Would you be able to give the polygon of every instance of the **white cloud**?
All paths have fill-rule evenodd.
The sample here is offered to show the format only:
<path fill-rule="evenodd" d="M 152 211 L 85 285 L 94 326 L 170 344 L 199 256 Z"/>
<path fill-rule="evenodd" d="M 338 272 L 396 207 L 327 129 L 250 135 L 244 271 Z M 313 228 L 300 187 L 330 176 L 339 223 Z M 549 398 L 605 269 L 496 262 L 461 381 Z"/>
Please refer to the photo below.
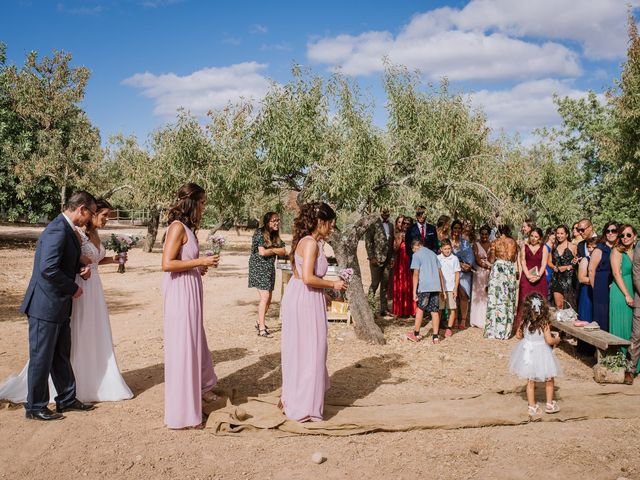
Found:
<path fill-rule="evenodd" d="M 101 14 L 105 10 L 102 5 L 87 6 L 75 7 L 69 7 L 62 3 L 57 3 L 57 11 L 64 13 L 81 16 L 92 16 Z"/>
<path fill-rule="evenodd" d="M 581 45 L 584 55 L 594 59 L 608 59 L 624 57 L 627 39 L 626 27 L 627 15 L 626 4 L 621 0 L 536 0 L 531 2 L 508 0 L 473 0 L 461 9 L 444 7 L 416 15 L 395 35 L 388 31 L 370 31 L 355 35 L 342 34 L 310 41 L 307 46 L 307 57 L 312 61 L 328 65 L 333 69 L 339 68 L 347 75 L 366 75 L 383 70 L 382 57 L 388 56 L 391 61 L 421 71 L 431 78 L 447 76 L 453 80 L 543 78 L 551 76 L 574 77 L 581 74 L 578 53 L 558 41 L 576 42 Z M 640 5 L 640 0 L 632 0 L 632 5 Z"/>
<path fill-rule="evenodd" d="M 268 32 L 268 28 L 266 26 L 259 24 L 254 24 L 250 26 L 250 33 L 253 34 L 265 34 Z"/>
<path fill-rule="evenodd" d="M 640 4 L 640 0 L 538 0 L 532 1 L 494 0 L 473 0 L 464 9 L 452 13 L 452 22 L 460 29 L 467 30 L 478 29 L 482 30 L 495 29 L 515 37 L 530 36 L 552 39 L 573 40 L 581 43 L 585 56 L 596 59 L 610 59 L 624 57 L 628 38 L 626 33 L 627 23 L 627 2 L 636 7 Z"/>
<path fill-rule="evenodd" d="M 562 81 L 555 79 L 542 79 L 520 83 L 510 89 L 497 91 L 481 90 L 470 95 L 472 104 L 481 108 L 487 114 L 489 125 L 495 130 L 503 129 L 508 132 L 519 132 L 525 136 L 536 128 L 560 124 L 560 118 L 553 100 L 554 94 L 564 97 L 578 98 L 587 96 L 587 92 L 573 88 L 571 81 Z"/>
<path fill-rule="evenodd" d="M 223 67 L 215 67 L 205 68 L 184 76 L 177 75 L 173 73 L 157 75 L 148 72 L 136 74 L 124 80 L 123 84 L 142 89 L 144 95 L 155 100 L 154 114 L 169 117 L 173 116 L 178 108 L 184 108 L 196 115 L 204 115 L 207 111 L 224 107 L 230 102 L 237 101 L 242 98 L 249 100 L 263 98 L 269 87 L 269 81 L 261 72 L 265 70 L 267 65 L 254 62 L 246 62 Z"/>
<path fill-rule="evenodd" d="M 179 3 L 181 3 L 185 0 L 143 0 L 141 4 L 143 7 L 148 8 L 158 8 L 167 6 Z"/>
<path fill-rule="evenodd" d="M 432 79 L 446 76 L 453 80 L 526 78 L 552 75 L 571 76 L 579 75 L 581 71 L 576 54 L 560 44 L 548 42 L 541 45 L 510 38 L 501 33 L 486 35 L 480 32 L 466 32 L 455 30 L 419 33 L 413 22 L 395 38 L 388 32 L 367 32 L 357 36 L 345 35 L 321 39 L 308 45 L 308 56 L 310 60 L 340 68 L 346 75 L 365 75 L 381 71 L 383 67 L 382 57 L 388 56 L 391 62 L 404 65 L 411 69 L 418 69 Z"/>

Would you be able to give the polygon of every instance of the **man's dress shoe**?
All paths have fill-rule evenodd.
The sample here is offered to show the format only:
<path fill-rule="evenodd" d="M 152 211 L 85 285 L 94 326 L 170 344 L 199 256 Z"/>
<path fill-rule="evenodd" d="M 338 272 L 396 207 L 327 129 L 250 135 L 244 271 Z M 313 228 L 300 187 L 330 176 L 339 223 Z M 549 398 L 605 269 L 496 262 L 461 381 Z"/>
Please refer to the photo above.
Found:
<path fill-rule="evenodd" d="M 89 411 L 95 409 L 94 405 L 86 403 L 81 402 L 76 398 L 71 404 L 64 407 L 56 407 L 56 412 L 61 413 L 68 411 Z"/>
<path fill-rule="evenodd" d="M 60 413 L 56 413 L 45 407 L 45 409 L 43 410 L 32 412 L 26 412 L 26 419 L 33 419 L 45 421 L 62 419 L 65 417 Z"/>

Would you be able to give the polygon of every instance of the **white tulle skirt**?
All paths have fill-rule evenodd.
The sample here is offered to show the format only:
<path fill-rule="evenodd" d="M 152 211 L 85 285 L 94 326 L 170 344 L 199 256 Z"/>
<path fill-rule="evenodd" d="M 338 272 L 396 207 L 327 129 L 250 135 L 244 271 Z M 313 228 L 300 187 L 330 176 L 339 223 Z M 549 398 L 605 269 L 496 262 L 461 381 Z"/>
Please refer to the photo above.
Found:
<path fill-rule="evenodd" d="M 71 322 L 71 361 L 76 381 L 76 397 L 83 402 L 115 401 L 132 398 L 133 394 L 122 377 L 118 367 L 113 349 L 110 322 L 101 280 L 96 268 L 94 268 L 91 277 L 86 281 L 77 275 L 76 282 L 83 290 L 82 296 L 73 302 Z M 28 361 L 19 375 L 10 377 L 0 385 L 0 400 L 6 400 L 16 403 L 25 403 L 27 396 Z M 54 399 L 57 394 L 50 377 L 49 379 L 50 402 L 54 404 Z"/>
<path fill-rule="evenodd" d="M 534 341 L 526 338 L 519 341 L 515 346 L 511 354 L 509 367 L 511 372 L 521 378 L 541 382 L 555 377 L 562 376 L 562 371 L 559 363 L 551 347 L 543 341 Z"/>

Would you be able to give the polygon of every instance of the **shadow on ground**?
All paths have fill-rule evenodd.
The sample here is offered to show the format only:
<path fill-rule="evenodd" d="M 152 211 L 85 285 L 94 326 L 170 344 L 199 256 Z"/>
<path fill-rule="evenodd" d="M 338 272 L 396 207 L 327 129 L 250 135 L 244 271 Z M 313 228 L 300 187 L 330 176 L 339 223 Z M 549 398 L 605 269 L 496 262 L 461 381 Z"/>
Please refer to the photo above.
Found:
<path fill-rule="evenodd" d="M 149 389 L 164 382 L 164 364 L 161 363 L 122 373 L 123 377 L 135 396 L 137 396 Z M 214 367 L 220 363 L 239 360 L 245 357 L 248 352 L 246 348 L 236 348 L 238 347 L 214 351 L 210 352 L 214 363 Z"/>

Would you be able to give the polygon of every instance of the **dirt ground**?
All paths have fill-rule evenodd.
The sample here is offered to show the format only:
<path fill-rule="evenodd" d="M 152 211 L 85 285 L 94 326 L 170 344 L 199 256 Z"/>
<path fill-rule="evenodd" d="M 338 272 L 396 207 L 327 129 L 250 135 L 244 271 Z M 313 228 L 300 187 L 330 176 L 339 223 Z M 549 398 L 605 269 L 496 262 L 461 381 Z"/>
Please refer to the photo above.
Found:
<path fill-rule="evenodd" d="M 128 401 L 101 404 L 90 413 L 68 413 L 66 420 L 55 422 L 26 421 L 22 407 L 0 404 L 0 478 L 14 479 L 121 478 L 160 479 L 240 479 L 375 478 L 404 479 L 421 478 L 454 479 L 472 478 L 547 479 L 585 478 L 596 479 L 640 478 L 640 419 L 611 419 L 562 422 L 537 422 L 516 426 L 380 433 L 347 437 L 299 436 L 280 437 L 268 431 L 240 436 L 215 436 L 209 428 L 201 431 L 170 431 L 163 426 L 163 356 L 160 250 L 147 254 L 136 248 L 130 253 L 127 273 L 121 276 L 112 265 L 100 267 L 110 311 L 115 350 L 121 370 L 135 397 Z M 342 323 L 330 323 L 328 368 L 333 382 L 327 397 L 388 400 L 432 393 L 478 393 L 518 387 L 522 382 L 508 374 L 507 361 L 514 341 L 485 341 L 478 329 L 464 330 L 436 346 L 427 341 L 415 345 L 402 339 L 409 327 L 407 320 L 380 320 L 388 344 L 376 347 L 354 339 L 353 328 Z M 247 264 L 251 232 L 225 232 L 228 244 L 219 268 L 205 277 L 205 326 L 221 390 L 234 393 L 234 402 L 241 402 L 249 396 L 272 392 L 280 387 L 279 276 L 268 323 L 276 333 L 273 339 L 258 338 L 253 327 L 257 311 L 257 293 L 247 288 Z M 0 380 L 20 371 L 27 359 L 27 322 L 17 311 L 30 276 L 36 239 L 42 228 L 0 226 Z M 557 395 L 561 405 L 563 392 L 594 387 L 591 366 L 576 357 L 571 346 L 565 344 L 556 351 L 566 375 L 557 382 Z M 313 452 L 321 452 L 328 460 L 319 466 L 310 461 Z M 123 229 L 107 230 L 143 234 L 143 230 Z M 638 382 L 627 391 L 639 393 Z"/>

